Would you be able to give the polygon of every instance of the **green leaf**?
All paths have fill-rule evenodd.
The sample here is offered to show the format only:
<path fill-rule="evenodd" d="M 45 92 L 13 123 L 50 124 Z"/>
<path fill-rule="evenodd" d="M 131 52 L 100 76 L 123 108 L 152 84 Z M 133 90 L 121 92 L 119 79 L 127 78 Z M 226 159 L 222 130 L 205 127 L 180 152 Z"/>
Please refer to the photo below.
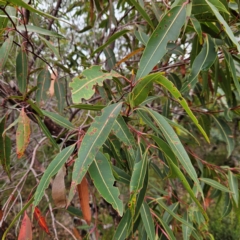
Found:
<path fill-rule="evenodd" d="M 130 131 L 127 125 L 124 120 L 120 115 L 116 120 L 114 124 L 112 129 L 114 134 L 115 134 L 118 139 L 124 143 L 128 150 L 133 160 L 134 158 L 135 160 L 135 154 L 134 149 L 136 146 L 134 137 Z"/>
<path fill-rule="evenodd" d="M 74 195 L 74 191 L 76 187 L 82 180 L 95 157 L 98 151 L 106 140 L 113 126 L 115 120 L 121 111 L 122 103 L 116 103 L 118 104 L 113 104 L 107 107 L 102 110 L 102 116 L 97 116 L 91 126 L 88 130 L 83 139 L 78 153 L 78 157 L 74 165 L 72 177 L 72 182 L 69 195 L 68 202 L 68 206 Z"/>
<path fill-rule="evenodd" d="M 78 104 L 74 105 L 71 105 L 68 107 L 82 109 L 86 110 L 99 111 L 103 109 L 103 108 L 107 106 L 103 105 L 99 105 L 83 104 Z"/>
<path fill-rule="evenodd" d="M 221 15 L 215 5 L 213 5 L 210 1 L 206 0 L 205 0 L 206 2 L 209 6 L 217 18 L 220 24 L 222 24 L 224 26 L 224 30 L 233 43 L 235 44 L 238 50 L 239 53 L 240 51 L 240 46 L 237 39 L 234 35 L 231 29 L 227 23 Z"/>
<path fill-rule="evenodd" d="M 105 48 L 104 47 L 103 51 L 105 55 L 106 59 L 106 67 L 107 65 L 106 69 L 109 70 L 113 69 L 116 63 L 115 53 L 114 53 L 113 49 L 109 46 Z"/>
<path fill-rule="evenodd" d="M 108 39 L 105 44 L 104 44 L 98 48 L 93 52 L 91 56 L 92 56 L 96 53 L 102 50 L 117 39 L 122 36 L 128 32 L 130 31 L 126 29 L 123 30 L 114 34 L 110 37 Z"/>
<path fill-rule="evenodd" d="M 54 84 L 54 90 L 58 103 L 57 102 L 58 106 L 58 110 L 61 114 L 63 112 L 65 100 L 65 87 L 63 82 L 58 79 L 57 79 Z"/>
<path fill-rule="evenodd" d="M 234 148 L 234 142 L 233 135 L 230 128 L 228 124 L 221 119 L 220 118 L 216 118 L 212 115 L 211 117 L 213 118 L 219 130 L 224 141 L 226 142 L 227 146 L 227 153 L 228 151 L 227 159 L 231 155 Z"/>
<path fill-rule="evenodd" d="M 89 172 L 95 186 L 101 195 L 106 201 L 112 205 L 112 206 L 118 213 L 121 217 L 123 214 L 123 204 L 121 200 L 119 198 L 120 193 L 118 189 L 118 188 L 113 186 L 115 180 L 112 173 L 111 166 L 106 157 L 100 152 L 98 152 L 95 159 L 93 161 L 89 168 Z"/>
<path fill-rule="evenodd" d="M 42 109 L 42 113 L 46 116 L 53 120 L 54 122 L 63 127 L 71 130 L 75 130 L 75 128 L 72 123 L 65 118 L 61 116 L 58 114 L 51 112 L 43 110 Z"/>
<path fill-rule="evenodd" d="M 143 18 L 144 19 L 145 19 L 147 23 L 148 23 L 150 27 L 154 29 L 154 26 L 150 18 L 146 12 L 136 0 L 130 0 L 130 1 L 134 7 L 135 7 L 137 11 Z"/>
<path fill-rule="evenodd" d="M 189 240 L 191 235 L 192 229 L 187 226 L 183 224 L 182 227 L 183 236 L 183 240 Z M 191 221 L 190 223 L 189 221 L 189 217 L 187 213 L 188 212 L 185 212 L 184 217 L 187 222 L 192 225 Z"/>
<path fill-rule="evenodd" d="M 232 77 L 236 88 L 240 96 L 240 86 L 238 78 L 237 78 L 235 65 L 231 54 L 224 48 L 223 49 L 223 50 L 225 58 L 224 58 L 226 62 L 230 73 Z"/>
<path fill-rule="evenodd" d="M 115 166 L 112 166 L 113 170 L 113 173 L 116 179 L 116 181 L 118 181 L 128 185 L 130 184 L 130 174 L 129 176 L 126 172 L 119 168 Z"/>
<path fill-rule="evenodd" d="M 5 65 L 8 59 L 8 56 L 12 46 L 13 40 L 13 36 L 9 36 L 2 45 L 0 49 L 0 72 L 2 72 Z"/>
<path fill-rule="evenodd" d="M 31 131 L 30 130 L 30 120 L 24 110 L 24 108 L 22 108 L 18 120 L 18 125 L 16 133 L 16 140 L 17 154 L 18 158 L 21 158 L 23 156 L 26 149 L 28 145 L 29 144 Z"/>
<path fill-rule="evenodd" d="M 47 36 L 61 38 L 63 38 L 63 36 L 55 32 L 35 26 L 31 25 L 19 25 L 18 27 L 17 25 L 17 30 L 21 31 L 25 31 L 27 29 L 28 32 L 31 32 L 41 34 Z"/>
<path fill-rule="evenodd" d="M 218 182 L 212 179 L 206 178 L 200 178 L 201 181 L 207 184 L 216 189 L 220 190 L 224 192 L 231 192 L 230 190 Z"/>
<path fill-rule="evenodd" d="M 229 169 L 228 172 L 228 181 L 230 189 L 232 192 L 232 196 L 234 200 L 237 207 L 238 207 L 239 199 L 239 194 L 238 183 L 238 179 Z"/>
<path fill-rule="evenodd" d="M 132 224 L 131 216 L 130 211 L 129 209 L 128 209 L 123 216 L 118 226 L 112 239 L 113 240 L 124 240 L 128 237 L 129 233 L 129 230 Z"/>
<path fill-rule="evenodd" d="M 183 224 L 189 227 L 189 228 L 194 229 L 194 227 L 189 223 L 187 221 L 180 217 L 171 210 L 159 197 L 157 200 L 156 198 L 157 203 L 171 215 L 177 220 Z"/>
<path fill-rule="evenodd" d="M 27 86 L 27 78 L 28 72 L 27 74 L 28 68 L 27 55 L 25 51 L 21 50 L 18 55 L 16 59 L 16 76 L 18 81 L 18 85 L 19 89 L 22 94 L 25 94 Z"/>
<path fill-rule="evenodd" d="M 37 80 L 37 84 L 38 88 L 36 94 L 36 100 L 39 105 L 42 101 L 44 102 L 48 97 L 47 94 L 47 92 L 49 89 L 51 80 L 51 76 L 48 70 L 47 69 L 43 69 L 39 74 Z"/>
<path fill-rule="evenodd" d="M 142 31 L 135 31 L 134 33 L 137 39 L 145 46 L 146 46 L 149 39 L 148 35 Z"/>
<path fill-rule="evenodd" d="M 161 220 L 165 221 L 166 224 L 169 224 L 171 221 L 173 217 L 166 211 L 165 211 L 163 215 L 163 219 Z M 179 206 L 179 202 L 175 202 L 177 203 L 173 203 L 172 205 L 168 206 L 171 211 L 175 212 L 173 213 L 177 212 L 177 210 Z"/>
<path fill-rule="evenodd" d="M 155 216 L 161 224 L 166 232 L 168 236 L 168 239 L 173 240 L 175 240 L 176 239 L 173 233 L 173 231 L 168 225 L 165 221 L 157 216 Z"/>
<path fill-rule="evenodd" d="M 186 14 L 186 4 L 181 5 L 183 6 L 178 6 L 172 9 L 168 12 L 166 14 L 152 34 L 149 40 L 141 58 L 138 71 L 136 76 L 136 80 L 137 80 L 147 75 L 159 61 L 160 61 L 167 51 L 166 47 L 168 42 L 176 40 L 180 33 L 182 27 L 185 22 Z"/>
<path fill-rule="evenodd" d="M 140 210 L 142 220 L 149 239 L 151 240 L 155 240 L 155 229 L 152 215 L 151 214 L 150 209 L 147 203 L 145 202 L 143 202 L 143 203 Z"/>
<path fill-rule="evenodd" d="M 186 91 L 194 88 L 198 80 L 198 76 L 200 73 L 200 71 L 207 71 L 212 65 L 215 61 L 217 56 L 217 52 L 213 41 L 211 37 L 208 35 L 206 35 L 205 38 L 205 42 L 201 51 L 195 59 L 192 65 L 192 68 L 189 76 L 187 80 L 183 85 L 182 89 L 181 90 L 182 93 Z"/>
<path fill-rule="evenodd" d="M 192 16 L 190 19 L 190 21 L 191 21 L 194 28 L 197 34 L 199 39 L 199 43 L 202 44 L 203 42 L 202 35 L 202 31 L 201 26 L 199 22 L 196 18 Z"/>
<path fill-rule="evenodd" d="M 94 94 L 95 92 L 94 85 L 103 86 L 103 81 L 106 79 L 112 79 L 112 77 L 116 77 L 120 76 L 119 74 L 113 71 L 109 73 L 105 73 L 100 70 L 100 66 L 92 66 L 92 67 L 88 69 L 83 71 L 82 75 L 86 77 L 81 79 L 77 77 L 72 80 L 74 81 L 69 84 L 69 86 L 73 89 L 71 90 L 72 94 L 72 99 L 74 103 L 81 103 L 81 99 L 83 98 L 87 100 L 91 98 Z"/>
<path fill-rule="evenodd" d="M 56 142 L 54 138 L 52 136 L 48 129 L 44 123 L 38 116 L 39 115 L 34 115 L 37 120 L 39 126 L 42 130 L 43 132 L 48 138 L 52 144 L 56 149 L 59 149 L 59 147 Z"/>
<path fill-rule="evenodd" d="M 52 45 L 52 43 L 45 38 L 40 36 L 39 35 L 40 38 L 47 46 L 54 54 L 58 59 L 62 59 L 61 58 L 59 54 L 58 49 Z"/>
<path fill-rule="evenodd" d="M 66 210 L 71 214 L 79 218 L 82 218 L 83 217 L 82 212 L 79 208 L 76 208 L 72 206 L 68 206 L 68 208 Z M 61 210 L 60 208 L 59 210 Z"/>
<path fill-rule="evenodd" d="M 4 135 L 4 130 L 6 126 L 6 117 L 5 117 L 1 120 L 0 125 L 0 162 L 4 170 L 7 174 L 9 178 L 10 179 L 11 179 L 10 174 L 10 163 L 11 147 L 12 145 L 11 140 L 5 133 Z"/>
<path fill-rule="evenodd" d="M 34 195 L 34 199 L 33 206 L 37 206 L 41 200 L 44 194 L 45 189 L 47 188 L 50 183 L 50 180 L 61 168 L 71 155 L 75 147 L 75 144 L 64 149 L 59 153 L 57 155 L 51 162 L 45 171 L 41 179 Z"/>
<path fill-rule="evenodd" d="M 232 204 L 231 199 L 228 193 L 225 193 L 224 201 L 224 205 L 222 209 L 223 209 L 222 218 L 223 218 L 229 215 L 232 209 Z"/>

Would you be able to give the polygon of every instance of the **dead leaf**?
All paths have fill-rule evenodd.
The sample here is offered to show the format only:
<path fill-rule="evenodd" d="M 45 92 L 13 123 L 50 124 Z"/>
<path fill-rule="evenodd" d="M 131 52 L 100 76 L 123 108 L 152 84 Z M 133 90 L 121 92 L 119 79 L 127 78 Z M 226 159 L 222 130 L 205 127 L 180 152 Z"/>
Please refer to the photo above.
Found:
<path fill-rule="evenodd" d="M 66 199 L 66 193 L 65 182 L 64 178 L 66 174 L 66 168 L 64 165 L 59 171 L 56 176 L 52 184 L 52 197 L 56 206 L 59 208 L 63 208 L 65 207 L 67 202 Z"/>
<path fill-rule="evenodd" d="M 49 89 L 49 91 L 48 91 L 50 96 L 53 97 L 54 95 L 54 86 L 57 79 L 58 75 L 56 70 L 53 71 L 55 72 L 51 74 L 51 81 Z"/>
<path fill-rule="evenodd" d="M 45 219 L 42 215 L 39 209 L 40 208 L 35 207 L 34 212 L 34 216 L 37 221 L 38 225 L 48 234 L 50 234 L 50 232 L 46 223 Z"/>
<path fill-rule="evenodd" d="M 76 239 L 81 240 L 82 240 L 82 238 L 79 233 L 77 229 L 74 227 L 72 230 L 72 232 Z"/>
<path fill-rule="evenodd" d="M 31 221 L 26 212 L 25 210 L 24 215 L 21 225 L 20 230 L 18 237 L 18 240 L 32 240 L 32 225 Z"/>
<path fill-rule="evenodd" d="M 91 222 L 91 210 L 89 204 L 89 194 L 88 183 L 86 177 L 84 177 L 81 183 L 77 185 L 78 192 L 81 208 L 83 215 L 84 219 L 87 223 L 89 226 Z"/>

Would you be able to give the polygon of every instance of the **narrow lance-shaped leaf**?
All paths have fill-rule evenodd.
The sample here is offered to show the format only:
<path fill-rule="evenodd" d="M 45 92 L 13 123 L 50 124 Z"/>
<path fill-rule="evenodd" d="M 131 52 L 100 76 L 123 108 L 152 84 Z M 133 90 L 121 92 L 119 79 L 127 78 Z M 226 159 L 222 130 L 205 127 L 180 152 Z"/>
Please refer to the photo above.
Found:
<path fill-rule="evenodd" d="M 1 47 L 0 50 L 0 72 L 2 72 L 3 68 L 7 61 L 8 60 L 8 56 L 12 46 L 13 40 L 13 36 L 9 36 L 5 41 Z"/>
<path fill-rule="evenodd" d="M 6 118 L 3 118 L 1 122 L 0 123 L 0 162 L 4 170 L 7 174 L 10 179 L 10 164 L 11 146 L 11 139 L 5 134 L 4 133 L 5 128 L 6 124 Z"/>
<path fill-rule="evenodd" d="M 61 114 L 64 108 L 65 96 L 65 94 L 64 83 L 58 79 L 57 78 L 54 84 L 54 90 L 58 103 L 58 110 Z"/>
<path fill-rule="evenodd" d="M 47 69 L 43 69 L 39 74 L 37 80 L 37 86 L 38 88 L 36 94 L 36 99 L 37 103 L 40 103 L 42 101 L 44 102 L 47 98 L 47 92 L 50 86 L 51 78 L 51 76 L 48 70 Z"/>
<path fill-rule="evenodd" d="M 186 171 L 192 179 L 196 185 L 200 193 L 201 192 L 202 194 L 202 190 L 195 170 L 187 153 L 186 153 L 185 149 L 182 144 L 178 137 L 172 128 L 167 122 L 163 116 L 162 116 L 158 113 L 152 110 L 145 107 L 144 106 L 141 110 L 148 112 L 160 129 L 169 145 L 176 156 L 179 160 Z"/>
<path fill-rule="evenodd" d="M 206 178 L 200 178 L 201 181 L 213 187 L 214 188 L 215 188 L 224 192 L 231 192 L 230 190 L 218 182 L 212 179 Z"/>
<path fill-rule="evenodd" d="M 27 62 L 27 56 L 26 52 L 22 50 L 23 51 L 20 51 L 16 59 L 16 76 L 18 81 L 18 85 L 19 89 L 22 94 L 25 94 L 27 85 L 27 73 L 28 69 Z"/>
<path fill-rule="evenodd" d="M 44 111 L 46 110 L 41 110 L 43 114 L 51 119 L 56 123 L 61 126 L 68 129 L 74 130 L 75 128 L 72 123 L 65 118 L 58 114 L 52 112 Z"/>
<path fill-rule="evenodd" d="M 28 145 L 30 138 L 30 133 L 31 135 L 30 128 L 30 120 L 27 116 L 24 110 L 24 108 L 22 108 L 18 120 L 18 125 L 16 133 L 17 154 L 18 158 L 20 158 L 23 156 L 26 149 Z"/>
<path fill-rule="evenodd" d="M 219 118 L 214 118 L 216 117 L 212 116 L 220 132 L 223 139 L 226 143 L 227 145 L 227 149 L 228 153 L 227 158 L 230 156 L 234 148 L 234 142 L 233 135 L 230 128 L 223 120 Z"/>
<path fill-rule="evenodd" d="M 95 157 L 98 151 L 103 144 L 106 140 L 111 130 L 115 120 L 119 114 L 123 103 L 117 103 L 107 107 L 102 110 L 102 115 L 95 118 L 95 120 L 90 127 L 84 137 L 81 144 L 80 148 L 78 152 L 78 157 L 75 163 L 72 176 L 72 181 L 68 201 L 68 206 L 74 195 L 76 186 L 76 185 L 80 183 L 82 179 L 85 175 L 88 169 Z"/>
<path fill-rule="evenodd" d="M 198 76 L 200 72 L 201 71 L 205 71 L 209 69 L 215 61 L 215 60 L 217 56 L 217 52 L 214 43 L 212 39 L 209 35 L 206 35 L 205 38 L 205 42 L 201 51 L 195 59 L 193 63 L 191 71 L 189 76 L 187 80 L 183 85 L 181 92 L 185 92 L 186 91 L 194 88 L 198 80 Z"/>
<path fill-rule="evenodd" d="M 232 195 L 236 205 L 238 208 L 239 198 L 239 194 L 238 183 L 238 179 L 229 169 L 228 171 L 228 181 L 230 189 L 233 193 Z"/>
<path fill-rule="evenodd" d="M 57 155 L 51 162 L 45 171 L 41 179 L 34 195 L 34 199 L 33 206 L 37 206 L 38 204 L 41 200 L 44 194 L 45 189 L 47 188 L 50 182 L 51 177 L 53 177 L 60 169 L 68 159 L 71 155 L 75 147 L 75 144 L 64 149 L 59 153 Z"/>
<path fill-rule="evenodd" d="M 154 225 L 153 218 L 151 214 L 150 209 L 147 203 L 145 202 L 143 202 L 141 209 L 140 209 L 142 221 L 143 221 L 143 224 L 147 233 L 148 237 L 150 240 L 154 240 L 155 238 L 155 230 Z"/>
<path fill-rule="evenodd" d="M 206 2 L 209 6 L 215 15 L 221 25 L 222 24 L 224 26 L 224 30 L 227 34 L 231 40 L 236 46 L 238 50 L 239 53 L 240 51 L 240 46 L 237 39 L 234 35 L 231 29 L 219 12 L 218 10 L 210 1 L 206 0 L 205 0 Z"/>
<path fill-rule="evenodd" d="M 73 81 L 68 85 L 73 89 L 71 90 L 72 94 L 72 99 L 74 103 L 81 103 L 81 99 L 83 98 L 87 100 L 91 98 L 94 95 L 95 91 L 94 86 L 96 85 L 101 86 L 103 85 L 103 81 L 107 79 L 112 79 L 113 75 L 115 77 L 121 76 L 119 74 L 113 71 L 109 73 L 105 73 L 101 71 L 100 66 L 92 66 L 92 67 L 88 69 L 83 71 L 82 74 L 86 78 L 81 78 L 77 77 L 73 79 Z"/>
<path fill-rule="evenodd" d="M 99 151 L 96 156 L 91 165 L 89 168 L 89 172 L 95 186 L 101 195 L 106 201 L 112 205 L 112 206 L 118 213 L 121 217 L 123 214 L 123 204 L 121 200 L 119 198 L 120 193 L 117 187 L 113 186 L 115 181 L 114 176 L 113 176 L 110 164 L 105 156 Z"/>
<path fill-rule="evenodd" d="M 25 210 L 24 215 L 24 216 L 22 220 L 20 229 L 18 237 L 18 240 L 32 240 L 32 225 L 31 221 L 26 212 Z"/>
<path fill-rule="evenodd" d="M 180 33 L 181 29 L 185 22 L 186 14 L 186 2 L 182 6 L 178 6 L 172 9 L 168 12 L 166 14 L 155 30 L 152 34 L 149 40 L 141 58 L 138 71 L 136 76 L 136 80 L 137 80 L 147 75 L 159 61 L 160 61 L 167 51 L 166 47 L 168 42 L 176 40 Z"/>

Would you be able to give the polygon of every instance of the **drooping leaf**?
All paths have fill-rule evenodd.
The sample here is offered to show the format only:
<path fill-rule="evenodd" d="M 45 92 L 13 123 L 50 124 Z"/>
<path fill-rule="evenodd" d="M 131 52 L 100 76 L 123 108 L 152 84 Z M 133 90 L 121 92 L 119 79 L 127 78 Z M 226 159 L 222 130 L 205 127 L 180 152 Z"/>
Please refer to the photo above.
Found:
<path fill-rule="evenodd" d="M 127 125 L 124 120 L 120 115 L 116 120 L 114 124 L 112 129 L 114 134 L 118 137 L 118 139 L 122 141 L 124 143 L 128 150 L 133 160 L 134 158 L 135 160 L 135 155 L 134 148 L 136 144 L 135 145 L 135 141 L 134 137 L 130 131 Z"/>
<path fill-rule="evenodd" d="M 76 185 L 80 183 L 82 179 L 85 175 L 88 169 L 95 157 L 98 151 L 103 144 L 106 140 L 113 126 L 115 120 L 119 114 L 123 103 L 117 103 L 107 107 L 102 110 L 102 115 L 95 118 L 95 120 L 90 127 L 84 137 L 81 144 L 80 148 L 78 152 L 78 157 L 75 162 L 72 177 L 72 182 L 69 195 L 68 201 L 68 205 L 73 197 Z"/>
<path fill-rule="evenodd" d="M 13 36 L 9 36 L 5 41 L 1 47 L 0 50 L 0 72 L 2 72 L 5 65 L 8 59 L 8 56 L 12 46 L 13 40 Z"/>
<path fill-rule="evenodd" d="M 18 120 L 18 125 L 16 133 L 17 154 L 17 155 L 19 159 L 20 158 L 24 155 L 24 153 L 28 145 L 29 144 L 31 131 L 30 130 L 30 120 L 24 110 L 24 108 L 22 108 Z"/>
<path fill-rule="evenodd" d="M 192 229 L 191 227 L 190 229 L 190 227 L 183 224 L 182 227 L 183 236 L 183 240 L 189 240 L 191 235 Z M 184 214 L 184 218 L 189 224 L 193 225 L 192 224 L 189 220 L 189 217 L 187 213 Z"/>
<path fill-rule="evenodd" d="M 131 215 L 129 208 L 124 214 L 119 224 L 118 225 L 118 226 L 113 237 L 114 240 L 124 240 L 128 237 L 129 233 L 129 228 L 132 226 Z"/>
<path fill-rule="evenodd" d="M 81 103 L 81 99 L 83 98 L 87 100 L 91 98 L 94 94 L 95 93 L 94 86 L 98 85 L 99 86 L 103 86 L 103 81 L 107 79 L 112 79 L 112 77 L 116 77 L 120 76 L 119 74 L 113 71 L 109 73 L 105 73 L 101 71 L 100 66 L 92 66 L 92 67 L 88 69 L 83 71 L 82 74 L 85 78 L 83 78 L 75 77 L 71 83 L 68 85 L 73 89 L 71 90 L 72 94 L 72 99 L 74 103 Z"/>
<path fill-rule="evenodd" d="M 75 144 L 64 149 L 59 153 L 57 155 L 51 162 L 45 171 L 41 179 L 34 195 L 34 199 L 33 206 L 37 206 L 38 204 L 41 200 L 44 194 L 45 189 L 47 188 L 50 182 L 51 177 L 53 177 L 61 168 L 71 155 L 75 147 Z"/>
<path fill-rule="evenodd" d="M 25 51 L 21 50 L 18 55 L 16 59 L 16 76 L 18 81 L 18 85 L 19 89 L 22 94 L 25 94 L 27 85 L 27 74 L 28 69 L 27 62 L 27 55 Z"/>
<path fill-rule="evenodd" d="M 53 31 L 50 31 L 46 29 L 36 26 L 30 25 L 21 25 L 17 26 L 17 28 L 19 31 L 25 31 L 26 28 L 28 32 L 31 32 L 41 34 L 47 36 L 55 37 L 59 38 L 63 38 L 63 36 Z"/>
<path fill-rule="evenodd" d="M 232 196 L 234 200 L 237 207 L 238 207 L 239 199 L 239 194 L 238 183 L 238 179 L 229 169 L 228 172 L 228 181 L 230 189 L 232 192 Z"/>
<path fill-rule="evenodd" d="M 175 235 L 174 237 L 173 231 L 169 226 L 164 220 L 157 216 L 156 217 L 158 220 L 162 225 L 164 229 L 165 230 L 168 237 L 168 239 L 172 240 L 176 240 Z"/>
<path fill-rule="evenodd" d="M 219 22 L 221 24 L 225 27 L 223 28 L 226 33 L 231 40 L 236 46 L 238 50 L 239 53 L 240 51 L 240 46 L 238 42 L 236 37 L 234 35 L 231 29 L 227 23 L 221 15 L 215 5 L 212 4 L 211 1 L 205 0 L 207 4 L 208 4 L 212 11 L 215 15 Z"/>
<path fill-rule="evenodd" d="M 79 198 L 81 209 L 83 216 L 84 220 L 86 221 L 88 225 L 90 225 L 92 216 L 91 215 L 91 209 L 89 203 L 89 189 L 88 182 L 86 178 L 87 177 L 83 177 L 83 178 L 80 184 L 77 185 L 77 189 L 79 197 Z"/>
<path fill-rule="evenodd" d="M 199 39 L 199 43 L 202 44 L 203 42 L 202 35 L 202 31 L 201 26 L 199 22 L 196 18 L 192 16 L 190 19 L 190 20 L 192 23 L 193 27 L 195 30 L 197 34 Z"/>
<path fill-rule="evenodd" d="M 45 38 L 40 36 L 39 35 L 40 38 L 47 46 L 54 54 L 58 59 L 61 59 L 58 49 L 52 45 L 52 43 Z"/>
<path fill-rule="evenodd" d="M 64 180 L 66 173 L 66 167 L 64 166 L 62 166 L 58 172 L 52 183 L 52 196 L 55 206 L 59 208 L 64 208 L 66 205 L 66 193 L 65 180 Z"/>
<path fill-rule="evenodd" d="M 24 213 L 24 217 L 23 217 L 19 233 L 18 238 L 18 240 L 32 240 L 32 225 L 31 221 L 26 212 L 26 210 Z"/>
<path fill-rule="evenodd" d="M 119 198 L 120 193 L 117 187 L 114 186 L 114 182 L 115 180 L 113 175 L 112 172 L 110 164 L 105 156 L 99 151 L 96 156 L 91 165 L 89 168 L 89 172 L 95 186 L 101 195 L 106 201 L 112 205 L 112 206 L 118 213 L 121 217 L 123 214 L 123 204 L 121 200 Z"/>
<path fill-rule="evenodd" d="M 181 28 L 185 22 L 186 12 L 186 2 L 182 6 L 178 6 L 172 9 L 168 12 L 166 14 L 160 22 L 156 29 L 152 34 L 147 44 L 140 61 L 139 68 L 136 76 L 136 80 L 137 80 L 147 75 L 159 61 L 160 61 L 167 51 L 166 46 L 169 41 L 173 41 L 179 36 Z"/>
<path fill-rule="evenodd" d="M 192 68 L 189 76 L 185 83 L 184 83 L 182 88 L 181 91 L 182 93 L 194 88 L 197 82 L 200 71 L 207 71 L 212 65 L 214 63 L 217 56 L 217 52 L 213 41 L 211 37 L 208 35 L 206 35 L 205 38 L 205 42 L 201 51 L 195 59 L 192 65 Z"/>
<path fill-rule="evenodd" d="M 168 224 L 170 223 L 173 217 L 172 218 L 172 214 L 171 216 L 166 210 L 164 214 L 163 213 L 163 217 L 162 219 Z M 173 212 L 177 212 L 177 210 L 179 206 L 179 202 L 175 202 L 177 203 L 173 203 L 172 205 L 168 206 Z"/>
<path fill-rule="evenodd" d="M 72 123 L 65 118 L 58 114 L 51 112 L 43 110 L 42 109 L 42 113 L 46 116 L 53 120 L 54 122 L 63 127 L 71 130 L 74 130 L 75 128 Z"/>
<path fill-rule="evenodd" d="M 227 158 L 230 157 L 231 154 L 234 148 L 235 144 L 234 145 L 234 140 L 233 135 L 230 128 L 222 119 L 212 116 L 220 132 L 223 139 L 226 143 L 227 145 L 227 149 L 228 153 Z"/>
<path fill-rule="evenodd" d="M 4 132 L 4 131 L 6 127 L 6 117 L 5 117 L 1 120 L 0 125 L 0 162 L 4 170 L 7 174 L 10 179 L 10 164 L 11 146 L 11 140 Z"/>
<path fill-rule="evenodd" d="M 58 103 L 57 102 L 58 106 L 58 110 L 61 114 L 63 112 L 65 100 L 65 89 L 64 84 L 61 80 L 57 79 L 56 80 L 54 84 L 54 90 Z"/>
<path fill-rule="evenodd" d="M 37 86 L 38 88 L 36 94 L 36 100 L 38 104 L 45 101 L 47 98 L 47 92 L 50 86 L 51 80 L 51 76 L 48 70 L 47 69 L 43 69 L 39 74 L 37 80 Z"/>
<path fill-rule="evenodd" d="M 130 181 L 130 174 L 129 176 L 126 172 L 119 168 L 115 166 L 112 166 L 113 170 L 113 174 L 116 180 L 117 181 L 121 182 L 125 184 L 129 185 Z"/>
<path fill-rule="evenodd" d="M 141 212 L 141 216 L 143 223 L 144 226 L 147 233 L 148 237 L 150 240 L 154 240 L 155 238 L 155 229 L 153 219 L 151 214 L 150 209 L 147 203 L 145 202 L 143 202 L 140 212 Z"/>
<path fill-rule="evenodd" d="M 231 199 L 229 195 L 229 193 L 225 193 L 224 196 L 224 205 L 222 209 L 223 210 L 222 214 L 222 218 L 223 218 L 229 215 L 232 209 L 232 203 Z"/>
<path fill-rule="evenodd" d="M 213 187 L 214 188 L 224 192 L 231 192 L 229 189 L 218 182 L 212 179 L 208 178 L 200 178 L 201 181 Z"/>

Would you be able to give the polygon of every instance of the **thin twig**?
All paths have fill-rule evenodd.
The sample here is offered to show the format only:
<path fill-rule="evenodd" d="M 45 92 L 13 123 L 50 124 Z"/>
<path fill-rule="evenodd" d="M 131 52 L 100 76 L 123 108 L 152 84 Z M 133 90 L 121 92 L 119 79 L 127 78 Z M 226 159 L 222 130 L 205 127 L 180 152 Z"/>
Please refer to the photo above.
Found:
<path fill-rule="evenodd" d="M 62 224 L 56 220 L 56 223 L 59 225 L 65 230 L 72 236 L 74 240 L 78 240 L 77 239 L 69 229 L 67 228 Z"/>

